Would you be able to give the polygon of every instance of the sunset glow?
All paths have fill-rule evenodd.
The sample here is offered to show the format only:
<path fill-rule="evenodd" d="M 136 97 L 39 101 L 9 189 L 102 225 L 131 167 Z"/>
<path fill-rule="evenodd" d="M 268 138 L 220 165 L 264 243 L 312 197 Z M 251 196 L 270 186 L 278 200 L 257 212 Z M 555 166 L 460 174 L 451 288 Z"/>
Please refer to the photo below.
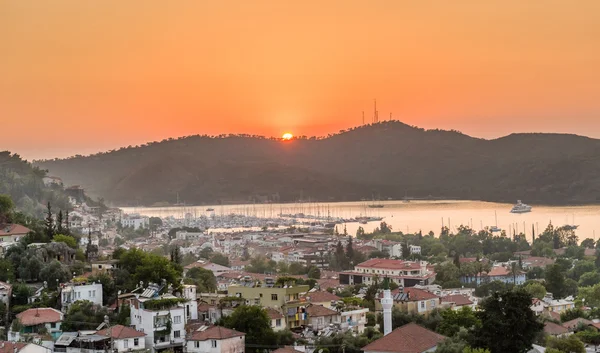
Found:
<path fill-rule="evenodd" d="M 291 140 L 293 137 L 294 136 L 290 133 L 285 133 L 282 135 L 282 139 L 287 140 Z"/>
<path fill-rule="evenodd" d="M 201 1 L 167 2 L 152 0 L 59 1 L 7 0 L 0 2 L 0 130 L 14 132 L 3 135 L 0 149 L 9 148 L 28 158 L 45 158 L 84 154 L 173 137 L 198 134 L 244 133 L 278 137 L 287 128 L 299 136 L 322 136 L 362 124 L 373 121 L 375 98 L 380 121 L 391 118 L 425 128 L 455 129 L 477 137 L 492 138 L 516 132 L 572 132 L 600 138 L 600 65 L 600 0 L 538 1 L 473 0 L 454 2 L 439 0 L 422 2 L 337 0 L 327 1 Z M 48 136 L 61 136 L 50 143 L 42 142 Z M 26 130 L 31 136 L 26 140 L 17 132 Z"/>

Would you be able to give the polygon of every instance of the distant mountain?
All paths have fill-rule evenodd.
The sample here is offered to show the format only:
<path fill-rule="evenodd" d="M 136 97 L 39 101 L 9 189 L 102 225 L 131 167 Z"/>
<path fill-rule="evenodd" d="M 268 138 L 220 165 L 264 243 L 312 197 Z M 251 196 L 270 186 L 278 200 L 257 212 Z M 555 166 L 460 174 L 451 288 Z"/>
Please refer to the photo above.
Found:
<path fill-rule="evenodd" d="M 423 130 L 398 122 L 384 122 L 355 128 L 323 139 L 298 139 L 287 141 L 250 136 L 194 136 L 151 143 L 90 156 L 37 162 L 38 166 L 63 179 L 66 184 L 80 184 L 92 195 L 101 196 L 118 205 L 148 205 L 162 202 L 175 203 L 178 193 L 181 200 L 191 204 L 265 201 L 326 200 L 337 201 L 379 198 L 426 197 L 472 199 L 513 202 L 520 198 L 529 203 L 565 204 L 572 203 L 594 203 L 600 201 L 600 140 L 565 134 L 514 134 L 494 140 L 476 139 L 455 131 Z"/>

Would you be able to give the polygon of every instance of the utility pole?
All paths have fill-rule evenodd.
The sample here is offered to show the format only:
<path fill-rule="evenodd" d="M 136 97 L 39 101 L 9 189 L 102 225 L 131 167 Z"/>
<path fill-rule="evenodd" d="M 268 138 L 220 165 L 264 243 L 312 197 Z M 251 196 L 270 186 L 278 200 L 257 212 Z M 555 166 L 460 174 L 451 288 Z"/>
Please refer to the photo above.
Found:
<path fill-rule="evenodd" d="M 112 325 L 111 327 L 109 323 L 109 319 L 108 315 L 105 315 L 104 318 L 104 322 L 107 326 L 108 327 L 108 331 L 110 338 L 110 342 L 109 353 L 113 353 L 114 349 L 114 345 L 112 333 Z M 118 298 L 117 299 L 118 301 Z"/>

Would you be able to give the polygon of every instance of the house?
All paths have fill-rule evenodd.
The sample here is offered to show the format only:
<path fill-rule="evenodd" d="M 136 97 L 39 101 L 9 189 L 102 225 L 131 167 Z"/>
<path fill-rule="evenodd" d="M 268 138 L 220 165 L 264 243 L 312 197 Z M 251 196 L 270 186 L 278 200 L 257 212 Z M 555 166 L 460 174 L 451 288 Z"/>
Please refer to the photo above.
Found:
<path fill-rule="evenodd" d="M 474 310 L 477 304 L 471 300 L 467 295 L 461 294 L 455 294 L 453 295 L 448 295 L 441 298 L 442 305 L 446 305 L 450 306 L 453 310 L 459 310 L 463 307 L 469 307 Z"/>
<path fill-rule="evenodd" d="M 571 332 L 573 332 L 580 326 L 588 327 L 589 326 L 595 324 L 591 321 L 583 318 L 578 318 L 562 323 L 562 326 L 566 328 Z"/>
<path fill-rule="evenodd" d="M 331 305 L 341 300 L 341 298 L 334 294 L 330 293 L 326 291 L 316 291 L 307 293 L 302 297 L 308 302 L 314 305 L 320 305 L 333 310 L 334 305 Z"/>
<path fill-rule="evenodd" d="M 92 274 L 97 275 L 95 274 L 104 273 L 110 273 L 115 270 L 118 262 L 118 260 L 109 260 L 107 261 L 100 261 L 92 262 L 91 266 L 92 270 Z"/>
<path fill-rule="evenodd" d="M 8 308 L 10 305 L 10 300 L 12 296 L 12 285 L 8 283 L 0 281 L 0 301 L 3 302 Z"/>
<path fill-rule="evenodd" d="M 447 338 L 446 337 L 429 330 L 414 323 L 410 323 L 394 330 L 387 335 L 370 343 L 362 349 L 365 353 L 415 353 L 434 352 L 440 342 Z"/>
<path fill-rule="evenodd" d="M 189 334 L 187 338 L 186 348 L 188 353 L 244 353 L 245 347 L 245 333 L 240 332 L 220 326 L 202 326 L 197 330 Z"/>
<path fill-rule="evenodd" d="M 369 285 L 378 279 L 386 277 L 397 284 L 401 287 L 412 287 L 416 285 L 427 285 L 432 284 L 435 280 L 435 273 L 432 267 L 428 266 L 428 263 L 424 261 L 408 261 L 388 259 L 373 258 L 355 266 L 354 271 L 348 271 L 340 272 L 339 277 L 340 284 L 347 284 L 351 285 L 360 284 L 364 284 Z"/>
<path fill-rule="evenodd" d="M 146 333 L 145 340 L 145 347 L 152 352 L 158 352 L 166 350 L 171 350 L 175 352 L 183 352 L 185 341 L 185 324 L 190 320 L 198 320 L 198 312 L 195 289 L 191 291 L 184 290 L 184 297 L 176 297 L 170 294 L 158 295 L 163 288 L 151 283 L 141 294 L 136 294 L 135 297 L 129 299 L 130 311 L 130 318 L 131 326 L 137 330 Z"/>
<path fill-rule="evenodd" d="M 54 353 L 51 349 L 34 343 L 18 342 L 0 341 L 0 353 Z"/>
<path fill-rule="evenodd" d="M 125 214 L 121 219 L 121 226 L 124 227 L 131 227 L 135 230 L 137 230 L 141 228 L 148 228 L 149 226 L 149 218 L 145 216 L 142 216 L 138 214 Z"/>
<path fill-rule="evenodd" d="M 232 270 L 231 268 L 217 264 L 207 261 L 201 260 L 199 260 L 195 262 L 184 267 L 184 275 L 189 270 L 193 268 L 201 268 L 212 271 L 215 277 L 217 277 L 225 273 L 231 272 Z"/>
<path fill-rule="evenodd" d="M 282 348 L 279 348 L 271 352 L 272 353 L 305 353 L 305 352 L 294 349 L 294 347 L 290 346 L 286 346 Z"/>
<path fill-rule="evenodd" d="M 367 308 L 347 308 L 340 313 L 341 321 L 341 330 L 350 330 L 358 334 L 362 334 L 364 332 L 365 328 L 367 322 L 366 315 L 370 310 Z"/>
<path fill-rule="evenodd" d="M 30 334 L 50 334 L 55 339 L 59 337 L 61 333 L 61 328 L 60 328 L 63 318 L 63 314 L 59 311 L 52 308 L 33 308 L 24 311 L 16 315 L 20 328 L 20 331 L 12 331 L 15 325 L 11 325 L 8 338 L 12 341 L 17 341 L 21 340 L 22 336 Z"/>
<path fill-rule="evenodd" d="M 30 229 L 26 227 L 19 224 L 0 224 L 0 255 L 4 256 L 3 255 L 8 248 L 12 246 L 29 233 Z"/>
<path fill-rule="evenodd" d="M 63 182 L 61 178 L 53 176 L 46 176 L 42 179 L 44 184 L 44 185 L 48 187 L 53 185 L 62 186 L 63 184 Z"/>
<path fill-rule="evenodd" d="M 314 331 L 318 331 L 322 330 L 332 324 L 339 324 L 341 319 L 340 314 L 336 311 L 325 307 L 320 305 L 310 305 L 306 308 L 306 312 L 308 315 L 308 324 L 311 325 Z"/>
<path fill-rule="evenodd" d="M 544 324 L 544 329 L 543 329 L 545 333 L 552 336 L 559 337 L 565 336 L 569 334 L 569 330 L 566 328 L 560 325 L 550 321 L 546 321 Z"/>
<path fill-rule="evenodd" d="M 275 331 L 280 331 L 286 329 L 286 321 L 282 313 L 272 308 L 266 308 L 267 314 L 268 315 L 270 320 L 271 320 L 271 328 Z"/>
<path fill-rule="evenodd" d="M 534 298 L 532 301 L 531 310 L 535 312 L 536 315 L 553 314 L 557 314 L 559 317 L 562 312 L 567 310 L 575 308 L 575 302 L 563 299 L 556 300 L 547 296 L 542 299 Z"/>
<path fill-rule="evenodd" d="M 142 350 L 146 350 L 145 339 L 146 334 L 129 327 L 121 325 L 117 325 L 98 331 L 96 334 L 100 336 L 110 337 L 113 342 L 113 349 L 120 353 L 124 352 Z"/>
<path fill-rule="evenodd" d="M 477 285 L 488 283 L 495 281 L 499 281 L 504 283 L 522 285 L 526 280 L 526 276 L 524 271 L 518 270 L 515 274 L 511 273 L 511 269 L 503 266 L 494 266 L 488 273 L 482 272 L 475 276 L 476 275 L 461 276 L 459 280 L 463 283 L 477 283 Z"/>
<path fill-rule="evenodd" d="M 411 314 L 420 314 L 425 315 L 435 309 L 440 307 L 440 298 L 436 295 L 425 290 L 413 287 L 407 288 L 399 288 L 391 292 L 394 306 L 403 312 Z M 381 311 L 382 309 L 380 300 L 376 300 L 376 310 Z"/>
<path fill-rule="evenodd" d="M 63 312 L 67 312 L 70 305 L 77 301 L 89 301 L 96 305 L 101 306 L 103 305 L 103 288 L 101 283 L 96 283 L 78 282 L 72 281 L 72 282 L 61 284 L 61 303 Z"/>

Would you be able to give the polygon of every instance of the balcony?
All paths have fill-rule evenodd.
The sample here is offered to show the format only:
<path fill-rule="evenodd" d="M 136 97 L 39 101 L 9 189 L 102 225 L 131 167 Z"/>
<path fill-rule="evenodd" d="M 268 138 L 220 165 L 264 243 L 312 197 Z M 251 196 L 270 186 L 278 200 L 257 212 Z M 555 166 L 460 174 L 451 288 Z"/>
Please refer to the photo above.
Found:
<path fill-rule="evenodd" d="M 175 338 L 173 339 L 164 341 L 160 341 L 154 342 L 154 348 L 157 349 L 161 349 L 175 347 L 183 346 L 185 342 L 184 338 Z"/>

